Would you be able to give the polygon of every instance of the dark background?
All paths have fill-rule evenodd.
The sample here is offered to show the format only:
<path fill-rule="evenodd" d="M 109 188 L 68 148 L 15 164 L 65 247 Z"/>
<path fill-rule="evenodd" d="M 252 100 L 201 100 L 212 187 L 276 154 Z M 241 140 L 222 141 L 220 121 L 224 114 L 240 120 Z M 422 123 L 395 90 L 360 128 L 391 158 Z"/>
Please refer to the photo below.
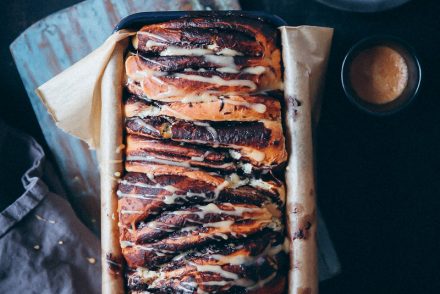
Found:
<path fill-rule="evenodd" d="M 330 26 L 336 28 L 327 77 L 327 82 L 321 119 L 317 134 L 318 201 L 340 259 L 343 272 L 336 277 L 320 284 L 321 293 L 440 293 L 439 215 L 440 203 L 440 111 L 440 1 L 415 0 L 397 9 L 382 13 L 370 14 L 349 13 L 328 8 L 311 0 L 242 0 L 241 4 L 244 10 L 263 10 L 279 15 L 291 25 L 305 24 Z M 345 54 L 354 43 L 363 37 L 378 33 L 398 36 L 408 41 L 418 53 L 423 69 L 422 89 L 415 102 L 402 112 L 388 117 L 375 117 L 364 113 L 350 104 L 343 93 L 339 78 L 341 62 Z M 24 30 L 34 22 L 53 12 L 79 2 L 75 0 L 21 0 L 7 1 L 1 0 L 1 31 L 0 88 L 2 101 L 0 108 L 0 119 L 11 125 L 32 135 L 49 152 L 9 51 L 9 44 Z"/>

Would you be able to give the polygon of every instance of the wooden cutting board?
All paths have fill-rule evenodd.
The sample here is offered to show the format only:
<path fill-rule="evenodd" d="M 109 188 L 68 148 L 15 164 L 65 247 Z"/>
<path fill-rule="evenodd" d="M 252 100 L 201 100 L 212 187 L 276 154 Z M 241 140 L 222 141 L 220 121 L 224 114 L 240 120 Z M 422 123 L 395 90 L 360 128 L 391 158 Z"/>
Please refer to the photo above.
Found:
<path fill-rule="evenodd" d="M 116 24 L 124 17 L 137 12 L 148 11 L 197 10 L 239 10 L 240 6 L 237 0 L 95 0 L 88 0 L 55 13 L 34 24 L 25 31 L 11 44 L 10 49 L 46 140 L 58 166 L 69 197 L 70 202 L 82 221 L 97 234 L 99 234 L 100 198 L 98 164 L 95 151 L 90 150 L 86 144 L 57 128 L 39 98 L 34 91 L 37 87 L 85 56 L 99 46 L 111 33 Z M 338 259 L 323 221 L 319 218 L 318 232 L 319 250 L 319 264 L 320 280 L 328 279 L 337 273 L 340 268 Z"/>

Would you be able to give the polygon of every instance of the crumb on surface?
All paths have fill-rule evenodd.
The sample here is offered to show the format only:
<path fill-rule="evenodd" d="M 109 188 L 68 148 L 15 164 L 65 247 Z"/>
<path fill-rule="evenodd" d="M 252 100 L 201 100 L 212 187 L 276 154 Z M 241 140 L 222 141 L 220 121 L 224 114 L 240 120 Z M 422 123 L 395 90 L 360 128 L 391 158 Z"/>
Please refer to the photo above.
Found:
<path fill-rule="evenodd" d="M 95 264 L 96 263 L 96 259 L 92 257 L 88 257 L 87 259 L 90 264 Z"/>

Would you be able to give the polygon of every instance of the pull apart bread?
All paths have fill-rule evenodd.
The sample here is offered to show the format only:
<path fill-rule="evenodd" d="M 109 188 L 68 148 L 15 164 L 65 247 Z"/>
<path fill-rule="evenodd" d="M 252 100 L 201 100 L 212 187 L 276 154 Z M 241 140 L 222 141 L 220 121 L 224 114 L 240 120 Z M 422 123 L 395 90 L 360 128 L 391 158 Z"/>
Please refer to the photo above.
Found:
<path fill-rule="evenodd" d="M 287 159 L 279 96 L 282 89 L 280 51 L 277 45 L 277 30 L 260 20 L 225 16 L 205 18 L 183 18 L 142 27 L 135 36 L 125 60 L 126 77 L 125 118 L 126 140 L 125 175 L 118 187 L 119 206 L 120 243 L 126 262 L 127 289 L 131 293 L 268 293 L 275 294 L 284 292 L 288 267 L 284 229 L 285 186 L 274 174 L 280 175 Z"/>

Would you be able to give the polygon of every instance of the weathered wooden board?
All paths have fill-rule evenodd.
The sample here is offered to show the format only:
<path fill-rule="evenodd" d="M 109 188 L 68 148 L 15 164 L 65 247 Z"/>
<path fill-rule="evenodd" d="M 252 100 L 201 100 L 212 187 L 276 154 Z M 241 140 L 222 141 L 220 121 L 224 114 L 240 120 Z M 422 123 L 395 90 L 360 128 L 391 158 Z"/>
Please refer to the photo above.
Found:
<path fill-rule="evenodd" d="M 95 232 L 99 233 L 99 216 L 100 212 L 99 189 L 99 178 L 98 165 L 95 152 L 90 150 L 86 144 L 62 131 L 56 127 L 34 90 L 39 86 L 89 53 L 103 42 L 111 33 L 114 27 L 121 18 L 134 13 L 144 11 L 193 10 L 214 10 L 241 9 L 237 0 L 130 0 L 126 1 L 118 0 L 88 0 L 51 15 L 31 26 L 14 41 L 10 47 L 14 59 L 46 140 L 54 156 L 69 194 L 69 199 L 77 213 L 84 223 Z M 318 228 L 320 280 L 326 279 L 336 274 L 339 270 L 339 263 L 324 223 L 320 218 Z"/>
<path fill-rule="evenodd" d="M 34 92 L 36 88 L 89 53 L 103 42 L 111 33 L 115 25 L 125 16 L 142 11 L 193 10 L 216 10 L 241 9 L 237 0 L 169 0 L 165 1 L 149 0 L 124 1 L 118 0 L 88 0 L 53 14 L 34 24 L 21 34 L 10 46 L 12 54 L 46 140 L 51 149 L 66 185 L 71 203 L 84 223 L 95 231 L 99 233 L 99 214 L 100 210 L 99 195 L 99 178 L 98 165 L 95 152 L 90 150 L 86 144 L 58 129 L 55 125 L 41 102 Z"/>

